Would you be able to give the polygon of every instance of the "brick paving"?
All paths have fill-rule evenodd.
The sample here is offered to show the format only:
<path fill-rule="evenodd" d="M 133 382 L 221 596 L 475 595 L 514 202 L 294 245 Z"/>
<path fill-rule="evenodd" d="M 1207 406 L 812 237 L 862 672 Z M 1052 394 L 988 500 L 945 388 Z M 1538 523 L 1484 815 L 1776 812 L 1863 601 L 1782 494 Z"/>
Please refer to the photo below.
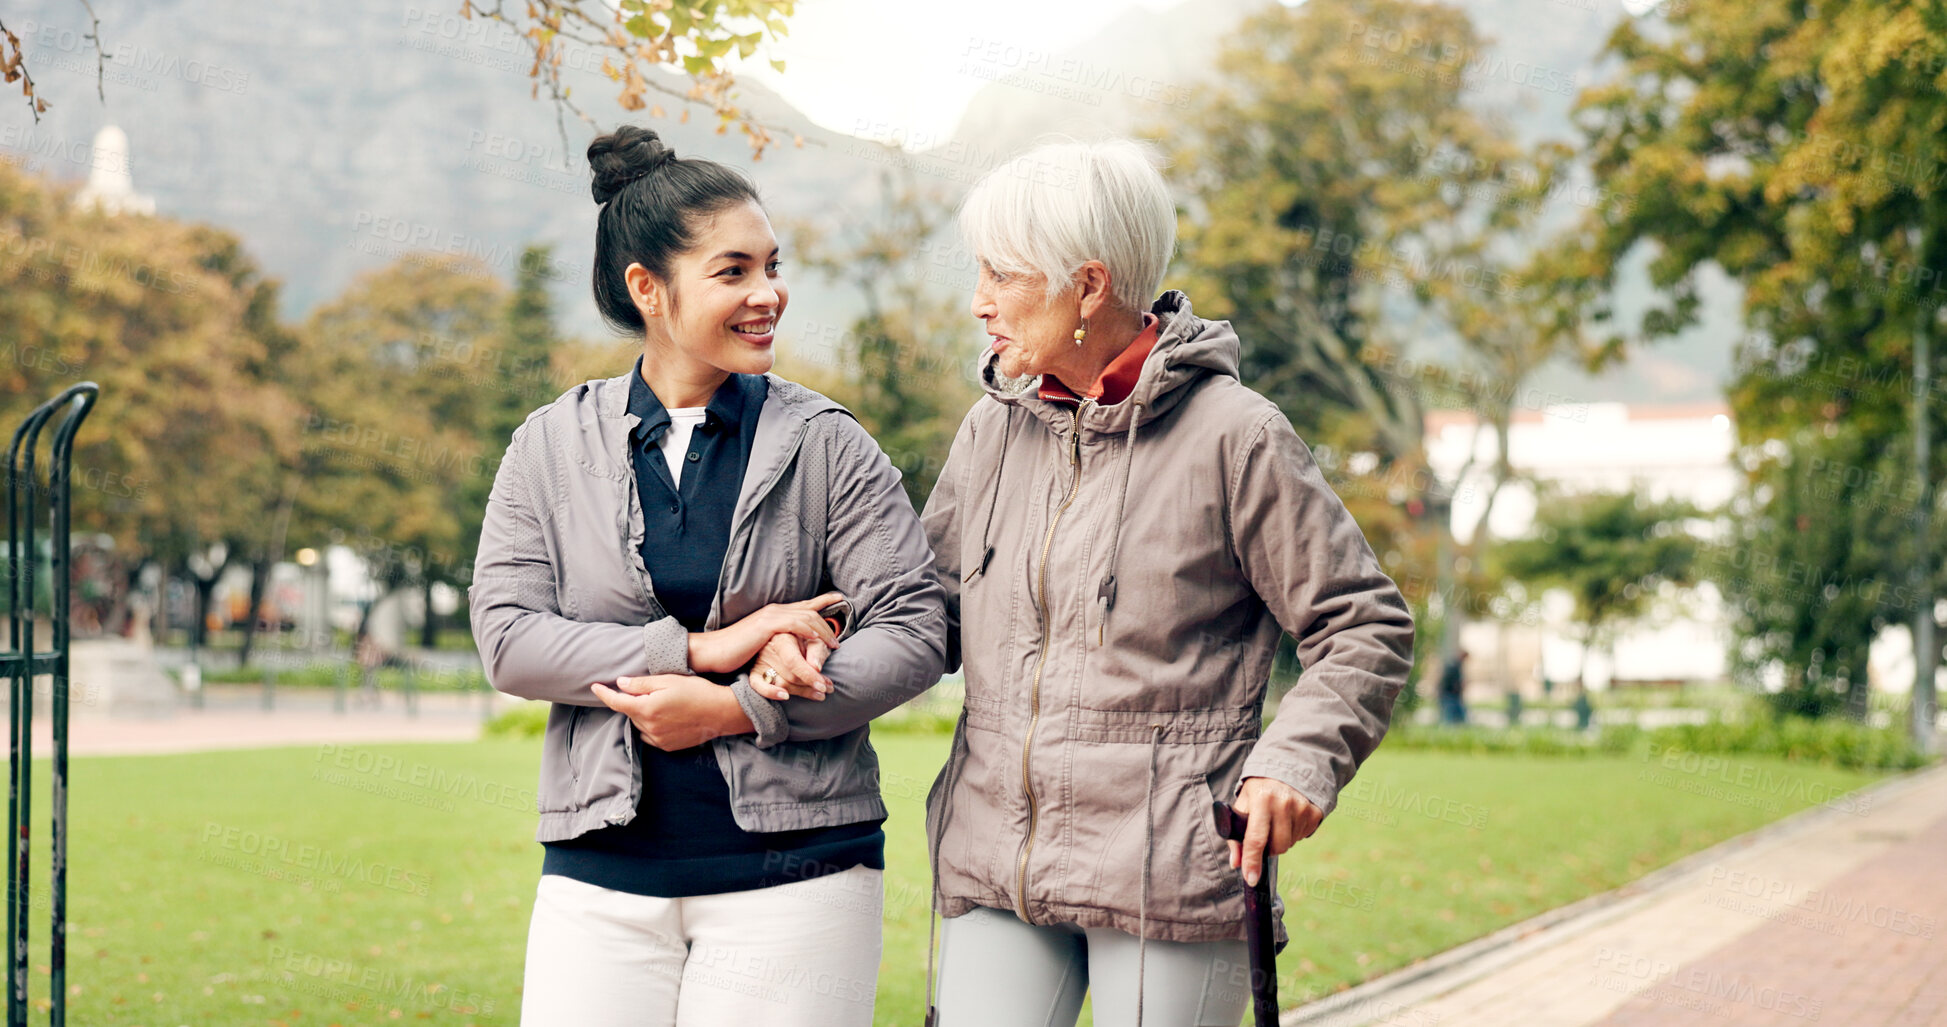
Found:
<path fill-rule="evenodd" d="M 1372 1023 L 1418 1027 L 1637 1025 L 1947 1025 L 1947 766 L 1896 780 L 1709 850 L 1622 892 L 1591 901 L 1569 915 L 1509 929 L 1506 933 L 1361 986 L 1344 996 L 1286 1013 L 1284 1023 L 1341 1027 Z"/>
<path fill-rule="evenodd" d="M 1749 1025 L 1823 1023 L 1849 1025 L 1947 1025 L 1947 828 L 1947 810 L 1928 824 L 1911 832 L 1888 833 L 1886 850 L 1814 889 L 1788 879 L 1766 880 L 1756 889 L 1778 893 L 1779 908 L 1754 929 L 1673 971 L 1599 1023 L 1621 1027 L 1674 1024 Z"/>

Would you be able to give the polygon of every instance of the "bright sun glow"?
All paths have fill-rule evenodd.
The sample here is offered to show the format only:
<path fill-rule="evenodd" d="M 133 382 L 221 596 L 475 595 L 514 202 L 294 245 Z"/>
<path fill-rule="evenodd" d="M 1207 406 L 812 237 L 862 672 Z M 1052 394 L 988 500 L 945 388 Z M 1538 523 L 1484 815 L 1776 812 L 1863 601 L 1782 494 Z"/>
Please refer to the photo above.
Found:
<path fill-rule="evenodd" d="M 911 0 L 804 0 L 791 18 L 789 35 L 766 56 L 784 59 L 787 71 L 777 74 L 762 58 L 741 63 L 736 71 L 777 91 L 815 123 L 831 131 L 901 142 L 911 149 L 925 149 L 949 138 L 971 98 L 988 80 L 961 69 L 981 58 L 988 64 L 1027 61 L 1077 45 L 1128 10 L 1162 11 L 1182 0 L 1072 0 L 1054 5 L 1043 0 L 985 0 L 977 4 L 916 3 Z"/>

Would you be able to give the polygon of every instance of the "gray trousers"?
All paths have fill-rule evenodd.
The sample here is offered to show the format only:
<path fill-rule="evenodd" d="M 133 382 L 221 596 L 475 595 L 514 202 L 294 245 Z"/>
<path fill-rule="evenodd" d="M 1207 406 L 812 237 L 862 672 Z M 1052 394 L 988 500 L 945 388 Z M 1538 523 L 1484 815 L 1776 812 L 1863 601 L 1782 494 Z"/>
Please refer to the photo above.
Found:
<path fill-rule="evenodd" d="M 944 921 L 938 1003 L 940 1027 L 1074 1027 L 1086 993 L 1093 991 L 1093 1021 L 1099 1027 L 1137 1027 L 1138 938 L 1130 933 L 1070 924 L 1030 926 L 1008 911 L 980 907 Z M 1250 965 L 1246 943 L 1242 939 L 1200 943 L 1149 941 L 1144 959 L 1143 1027 L 1238 1027 L 1250 1005 Z"/>

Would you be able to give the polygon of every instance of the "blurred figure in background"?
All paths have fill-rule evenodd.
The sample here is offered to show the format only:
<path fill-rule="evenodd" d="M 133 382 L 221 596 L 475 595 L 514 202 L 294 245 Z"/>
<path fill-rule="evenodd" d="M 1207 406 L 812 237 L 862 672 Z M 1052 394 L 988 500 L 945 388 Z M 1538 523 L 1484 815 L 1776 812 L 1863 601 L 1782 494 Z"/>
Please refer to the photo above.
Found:
<path fill-rule="evenodd" d="M 1464 664 L 1468 654 L 1463 648 L 1445 666 L 1439 684 L 1439 692 L 1441 719 L 1443 724 L 1458 726 L 1464 725 L 1466 721 L 1466 709 L 1463 701 L 1464 681 Z"/>

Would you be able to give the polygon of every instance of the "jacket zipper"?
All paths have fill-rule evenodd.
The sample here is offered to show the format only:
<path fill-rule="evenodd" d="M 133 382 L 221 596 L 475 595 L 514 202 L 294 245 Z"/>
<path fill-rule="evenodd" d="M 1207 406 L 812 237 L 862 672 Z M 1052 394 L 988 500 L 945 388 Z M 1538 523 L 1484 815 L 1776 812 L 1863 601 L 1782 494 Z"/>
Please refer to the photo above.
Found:
<path fill-rule="evenodd" d="M 1050 620 L 1047 607 L 1047 565 L 1054 533 L 1062 515 L 1079 494 L 1079 436 L 1081 404 L 1073 410 L 1073 430 L 1071 434 L 1071 489 L 1052 517 L 1044 539 L 1037 585 L 1037 602 L 1041 623 L 1040 650 L 1031 687 L 1029 723 L 1023 745 L 1021 765 L 1023 793 L 1028 806 L 1029 818 L 1028 828 L 1017 860 L 1017 914 L 1024 923 L 1034 924 L 1026 903 L 1026 871 L 1038 822 L 1038 808 L 1029 775 L 1033 734 L 1038 722 L 1040 703 L 1040 687 L 1050 641 Z"/>

